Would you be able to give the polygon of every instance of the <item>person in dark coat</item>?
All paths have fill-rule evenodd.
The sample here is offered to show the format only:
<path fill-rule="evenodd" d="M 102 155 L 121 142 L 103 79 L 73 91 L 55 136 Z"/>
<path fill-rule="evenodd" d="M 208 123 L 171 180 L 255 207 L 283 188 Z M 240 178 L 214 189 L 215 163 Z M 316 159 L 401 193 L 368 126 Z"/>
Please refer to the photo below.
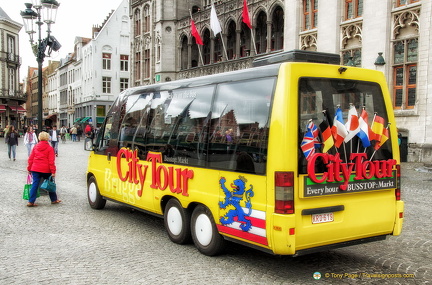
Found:
<path fill-rule="evenodd" d="M 55 177 L 56 171 L 55 158 L 55 154 L 54 150 L 48 141 L 50 137 L 48 133 L 44 132 L 41 132 L 38 137 L 40 142 L 34 147 L 28 160 L 28 164 L 27 169 L 32 175 L 33 181 L 29 196 L 27 207 L 34 207 L 38 205 L 35 203 L 38 189 L 39 185 L 41 179 L 47 179 L 51 176 Z M 61 202 L 61 200 L 58 200 L 56 192 L 49 192 L 49 196 L 52 204 L 57 204 Z"/>
<path fill-rule="evenodd" d="M 14 162 L 16 159 L 16 148 L 18 145 L 18 141 L 19 135 L 14 126 L 12 125 L 11 125 L 8 130 L 7 134 L 6 135 L 5 141 L 8 147 L 8 156 L 10 161 L 12 156 Z"/>

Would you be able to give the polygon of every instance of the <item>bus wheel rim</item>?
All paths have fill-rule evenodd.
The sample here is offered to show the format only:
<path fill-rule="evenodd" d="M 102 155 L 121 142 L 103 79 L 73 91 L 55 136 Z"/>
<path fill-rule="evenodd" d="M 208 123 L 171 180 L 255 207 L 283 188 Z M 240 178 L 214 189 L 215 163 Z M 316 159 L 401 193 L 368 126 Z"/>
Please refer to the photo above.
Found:
<path fill-rule="evenodd" d="M 174 207 L 172 207 L 168 210 L 167 219 L 167 224 L 171 233 L 177 236 L 178 235 L 180 234 L 182 230 L 183 222 L 182 216 L 178 208 Z"/>
<path fill-rule="evenodd" d="M 89 192 L 88 190 L 90 200 L 93 202 L 95 202 L 97 198 L 97 191 L 95 183 L 91 183 L 89 186 Z"/>
<path fill-rule="evenodd" d="M 208 216 L 204 214 L 200 214 L 197 218 L 195 224 L 195 231 L 196 237 L 199 242 L 202 246 L 208 246 L 212 240 L 213 233 L 212 226 L 211 222 Z"/>

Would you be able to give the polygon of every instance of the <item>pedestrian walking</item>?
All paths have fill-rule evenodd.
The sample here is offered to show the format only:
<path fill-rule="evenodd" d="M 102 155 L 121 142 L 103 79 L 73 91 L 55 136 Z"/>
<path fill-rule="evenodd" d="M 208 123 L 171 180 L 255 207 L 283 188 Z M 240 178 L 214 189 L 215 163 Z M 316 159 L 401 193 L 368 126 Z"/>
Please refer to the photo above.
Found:
<path fill-rule="evenodd" d="M 38 142 L 37 136 L 36 135 L 32 127 L 30 125 L 27 129 L 27 131 L 24 136 L 24 144 L 27 148 L 28 152 L 28 155 L 29 157 L 33 148 Z"/>
<path fill-rule="evenodd" d="M 55 155 L 58 156 L 58 145 L 60 138 L 60 132 L 58 131 L 56 126 L 53 126 L 52 130 L 49 130 L 49 133 L 51 144 L 55 152 Z"/>
<path fill-rule="evenodd" d="M 82 130 L 81 126 L 78 125 L 77 128 L 77 139 L 79 143 L 80 141 L 80 140 L 83 134 L 83 130 Z"/>
<path fill-rule="evenodd" d="M 18 145 L 18 139 L 19 135 L 14 126 L 12 125 L 10 125 L 6 135 L 5 141 L 7 145 L 8 149 L 8 156 L 10 161 L 12 157 L 14 162 L 16 159 L 16 148 Z"/>
<path fill-rule="evenodd" d="M 68 132 L 67 128 L 63 125 L 60 130 L 60 136 L 63 144 L 64 143 L 66 142 L 66 135 Z"/>
<path fill-rule="evenodd" d="M 74 126 L 73 126 L 70 131 L 70 132 L 72 136 L 72 141 L 75 142 L 77 141 L 77 128 Z"/>
<path fill-rule="evenodd" d="M 38 205 L 35 203 L 40 180 L 42 179 L 48 179 L 50 176 L 55 177 L 56 172 L 55 157 L 55 153 L 53 148 L 48 142 L 49 138 L 50 138 L 49 134 L 45 132 L 41 132 L 38 137 L 39 141 L 37 145 L 34 148 L 28 160 L 28 164 L 27 168 L 28 172 L 32 174 L 33 181 L 29 196 L 29 199 L 27 205 L 29 207 L 34 207 Z M 58 198 L 56 192 L 48 192 L 52 204 L 57 204 L 61 202 Z"/>

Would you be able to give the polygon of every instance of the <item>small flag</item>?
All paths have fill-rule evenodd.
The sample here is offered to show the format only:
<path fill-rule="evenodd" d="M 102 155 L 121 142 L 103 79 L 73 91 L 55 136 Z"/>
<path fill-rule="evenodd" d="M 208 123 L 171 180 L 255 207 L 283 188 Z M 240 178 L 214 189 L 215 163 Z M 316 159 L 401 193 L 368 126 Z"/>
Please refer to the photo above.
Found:
<path fill-rule="evenodd" d="M 213 2 L 211 6 L 210 21 L 210 26 L 213 31 L 213 32 L 215 36 L 222 31 L 220 23 L 217 17 L 216 11 Z"/>
<path fill-rule="evenodd" d="M 307 131 L 309 131 L 311 132 L 314 139 L 315 144 L 315 148 L 317 148 L 321 147 L 321 143 L 319 141 L 319 131 L 315 124 L 313 122 L 311 118 L 307 126 Z"/>
<path fill-rule="evenodd" d="M 344 124 L 342 110 L 338 107 L 334 118 L 333 125 L 331 128 L 334 140 L 334 144 L 338 149 L 340 146 L 344 141 L 344 140 L 347 135 L 347 131 Z"/>
<path fill-rule="evenodd" d="M 203 42 L 201 37 L 200 36 L 199 32 L 198 32 L 194 22 L 191 18 L 191 33 L 195 39 L 196 43 L 200 45 L 203 45 Z"/>
<path fill-rule="evenodd" d="M 247 1 L 245 0 L 243 2 L 243 10 L 242 15 L 243 21 L 251 30 L 252 28 L 251 22 L 250 20 L 249 13 L 247 5 Z"/>
<path fill-rule="evenodd" d="M 363 109 L 361 114 L 359 118 L 359 125 L 360 129 L 357 135 L 361 140 L 364 148 L 368 147 L 372 144 L 370 144 L 370 139 L 369 137 L 372 131 L 368 125 L 368 115 L 365 109 Z"/>
<path fill-rule="evenodd" d="M 334 140 L 332 134 L 331 129 L 325 117 L 321 123 L 320 123 L 319 127 L 321 131 L 321 135 L 323 144 L 323 148 L 322 152 L 325 153 L 334 145 Z"/>
<path fill-rule="evenodd" d="M 306 158 L 306 160 L 309 160 L 311 156 L 315 153 L 315 141 L 312 132 L 308 130 L 304 135 L 304 137 L 301 143 L 301 148 Z"/>
<path fill-rule="evenodd" d="M 349 142 L 352 138 L 356 136 L 360 129 L 359 122 L 358 114 L 356 109 L 354 105 L 351 105 L 348 114 L 348 119 L 346 124 L 345 125 L 346 128 L 348 132 L 348 135 L 345 137 L 344 142 Z"/>
<path fill-rule="evenodd" d="M 375 115 L 372 125 L 371 130 L 372 128 L 373 137 L 369 139 L 371 140 L 375 140 L 379 142 L 381 140 L 381 136 L 383 132 L 385 123 L 383 118 L 377 115 Z"/>
<path fill-rule="evenodd" d="M 387 141 L 389 137 L 389 133 L 388 128 L 385 128 L 383 131 L 379 142 L 376 143 L 374 147 L 375 149 L 376 150 L 377 150 Z"/>

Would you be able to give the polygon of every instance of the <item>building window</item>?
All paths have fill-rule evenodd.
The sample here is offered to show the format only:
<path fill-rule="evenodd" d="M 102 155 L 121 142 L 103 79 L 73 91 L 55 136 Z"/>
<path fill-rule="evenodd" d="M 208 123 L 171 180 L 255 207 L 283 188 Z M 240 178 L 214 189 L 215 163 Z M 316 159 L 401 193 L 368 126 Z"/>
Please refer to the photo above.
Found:
<path fill-rule="evenodd" d="M 144 9 L 144 33 L 150 32 L 150 10 L 149 6 L 146 6 Z"/>
<path fill-rule="evenodd" d="M 111 54 L 109 53 L 103 53 L 103 70 L 111 70 Z"/>
<path fill-rule="evenodd" d="M 138 51 L 135 55 L 135 68 L 134 72 L 135 76 L 135 80 L 140 80 L 141 78 L 141 53 L 139 52 Z"/>
<path fill-rule="evenodd" d="M 129 87 L 129 79 L 127 78 L 120 78 L 120 92 L 121 92 L 125 90 Z"/>
<path fill-rule="evenodd" d="M 306 30 L 312 29 L 317 27 L 318 23 L 318 0 L 303 0 L 303 12 L 304 16 L 303 23 L 303 29 Z"/>
<path fill-rule="evenodd" d="M 393 47 L 393 97 L 394 109 L 411 109 L 415 107 L 416 99 L 417 66 L 418 54 L 418 38 L 403 40 L 394 42 Z"/>
<path fill-rule="evenodd" d="M 353 19 L 359 17 L 361 17 L 363 12 L 363 0 L 345 0 L 345 20 Z"/>
<path fill-rule="evenodd" d="M 123 71 L 129 71 L 129 56 L 127 55 L 120 55 L 120 70 Z"/>
<path fill-rule="evenodd" d="M 150 49 L 146 49 L 144 52 L 144 76 L 145 78 L 149 78 L 150 76 Z"/>
<path fill-rule="evenodd" d="M 9 96 L 15 96 L 15 92 L 16 86 L 15 88 L 16 78 L 16 70 L 12 68 L 10 68 L 8 69 L 9 73 Z"/>
<path fill-rule="evenodd" d="M 397 7 L 402 6 L 414 3 L 419 2 L 419 0 L 396 0 L 396 5 L 399 6 Z"/>
<path fill-rule="evenodd" d="M 134 15 L 134 31 L 135 35 L 133 36 L 137 36 L 141 35 L 141 13 L 139 9 L 136 9 Z"/>
<path fill-rule="evenodd" d="M 102 92 L 103 94 L 107 94 L 111 93 L 111 77 L 102 77 Z"/>

